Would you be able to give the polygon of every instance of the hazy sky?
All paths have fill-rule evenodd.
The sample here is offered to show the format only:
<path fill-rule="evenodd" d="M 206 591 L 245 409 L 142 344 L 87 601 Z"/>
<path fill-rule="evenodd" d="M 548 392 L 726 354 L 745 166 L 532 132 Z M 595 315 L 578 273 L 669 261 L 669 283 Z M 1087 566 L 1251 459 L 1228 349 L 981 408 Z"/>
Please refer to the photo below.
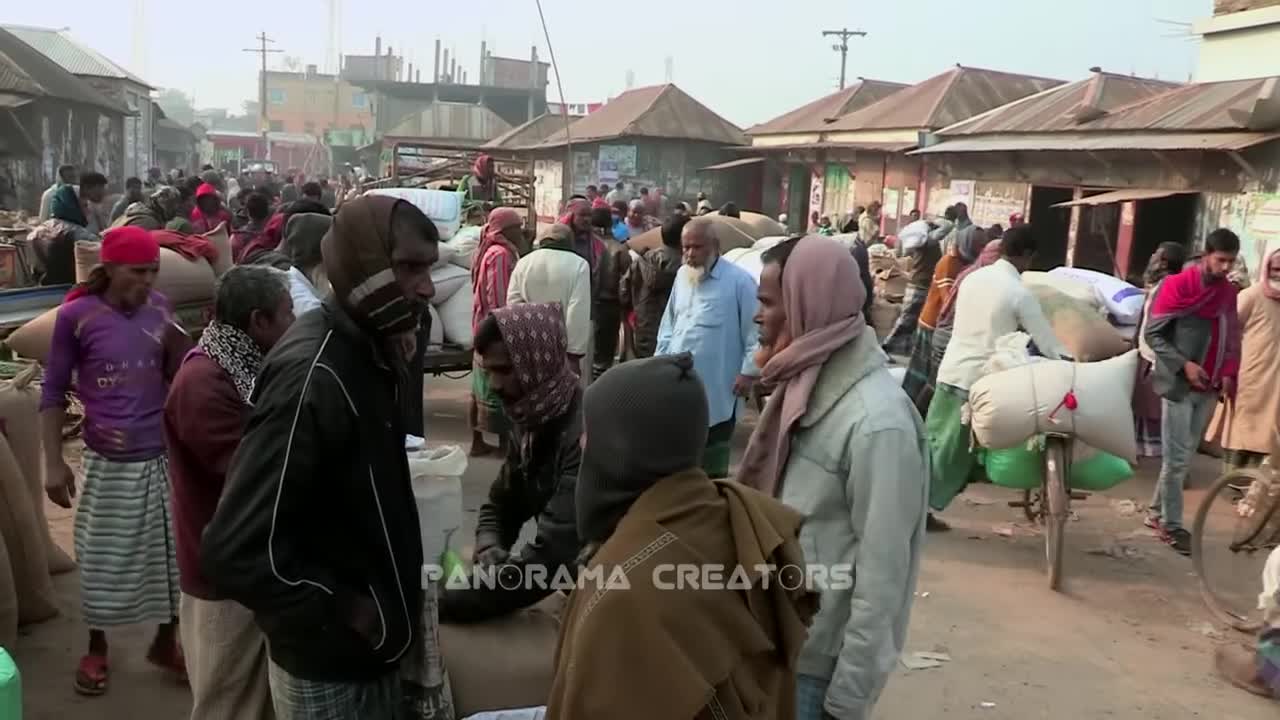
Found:
<path fill-rule="evenodd" d="M 674 60 L 674 82 L 716 111 L 745 128 L 837 89 L 840 59 L 820 30 L 845 27 L 867 30 L 868 37 L 852 39 L 848 75 L 916 83 L 956 63 L 1074 80 L 1096 64 L 1107 70 L 1185 81 L 1194 68 L 1197 41 L 1187 38 L 1189 21 L 1211 14 L 1211 0 L 949 0 L 701 0 L 641 0 L 634 2 L 543 0 L 568 102 L 601 101 L 626 89 L 626 71 L 633 70 L 637 86 L 664 82 L 666 56 Z M 242 52 L 262 29 L 286 52 L 268 60 L 274 68 L 284 56 L 323 66 L 328 26 L 327 0 L 215 0 L 206 3 L 145 0 L 32 2 L 10 1 L 0 13 L 0 22 L 70 28 L 75 36 L 157 86 L 178 88 L 195 96 L 198 107 L 226 107 L 238 112 L 244 99 L 256 99 L 258 56 Z M 548 58 L 534 0 L 443 1 L 437 0 L 333 0 L 339 4 L 340 49 L 348 53 L 371 53 L 376 33 L 429 75 L 435 38 L 441 38 L 475 78 L 482 39 L 499 55 L 527 58 L 532 43 Z M 136 8 L 142 8 L 141 30 L 135 31 Z M 547 99 L 559 99 L 553 82 Z"/>

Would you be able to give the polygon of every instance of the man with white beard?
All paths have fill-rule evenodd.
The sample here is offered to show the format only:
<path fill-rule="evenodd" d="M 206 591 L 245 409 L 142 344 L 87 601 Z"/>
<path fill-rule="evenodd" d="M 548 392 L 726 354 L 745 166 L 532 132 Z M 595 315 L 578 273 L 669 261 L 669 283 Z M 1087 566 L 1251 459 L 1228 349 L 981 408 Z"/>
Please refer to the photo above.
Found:
<path fill-rule="evenodd" d="M 752 357 L 758 348 L 757 328 L 753 320 L 757 307 L 757 283 L 748 272 L 730 262 L 720 260 L 719 226 L 711 218 L 695 218 L 685 225 L 681 237 L 683 265 L 679 270 L 659 329 L 656 354 L 664 355 L 688 352 L 693 355 L 695 368 L 705 387 L 708 401 L 710 428 L 702 467 L 711 478 L 727 478 L 730 464 L 730 442 L 740 409 L 740 399 L 747 396 L 759 372 Z"/>

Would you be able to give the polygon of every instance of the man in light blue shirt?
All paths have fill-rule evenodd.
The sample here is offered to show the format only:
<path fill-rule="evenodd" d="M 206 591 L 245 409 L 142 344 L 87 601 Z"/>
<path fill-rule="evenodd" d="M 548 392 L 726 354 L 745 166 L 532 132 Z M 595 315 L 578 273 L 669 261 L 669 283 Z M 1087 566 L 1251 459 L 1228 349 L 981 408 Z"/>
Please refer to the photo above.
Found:
<path fill-rule="evenodd" d="M 758 347 L 757 328 L 755 323 L 757 283 L 748 272 L 720 257 L 719 227 L 711 218 L 697 218 L 686 224 L 681 237 L 683 265 L 678 272 L 658 333 L 656 355 L 690 352 L 707 394 L 710 427 L 703 467 L 711 478 L 727 478 L 730 462 L 730 444 L 739 410 L 740 398 L 747 396 L 759 372 L 754 360 Z"/>

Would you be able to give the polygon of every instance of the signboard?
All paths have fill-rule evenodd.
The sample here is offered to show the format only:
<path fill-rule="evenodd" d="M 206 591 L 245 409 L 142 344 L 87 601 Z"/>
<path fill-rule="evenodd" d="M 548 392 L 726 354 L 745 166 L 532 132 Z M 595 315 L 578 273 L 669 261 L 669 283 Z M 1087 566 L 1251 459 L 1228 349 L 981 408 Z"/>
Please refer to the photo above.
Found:
<path fill-rule="evenodd" d="M 973 204 L 975 185 L 975 181 L 971 180 L 952 180 L 950 184 L 950 199 L 948 204 L 952 205 L 962 202 L 972 210 Z"/>
<path fill-rule="evenodd" d="M 598 164 L 596 169 L 599 182 L 615 183 L 621 178 L 635 176 L 637 172 L 636 163 L 636 147 L 632 145 L 600 145 L 599 150 Z"/>
<path fill-rule="evenodd" d="M 584 194 L 588 185 L 595 184 L 596 164 L 592 153 L 584 151 L 573 151 L 572 188 L 572 194 Z"/>
<path fill-rule="evenodd" d="M 810 230 L 812 225 L 811 218 L 815 215 L 821 215 L 824 197 L 824 173 L 822 168 L 816 168 L 811 171 L 811 178 L 808 211 L 810 217 L 803 219 L 800 226 Z"/>

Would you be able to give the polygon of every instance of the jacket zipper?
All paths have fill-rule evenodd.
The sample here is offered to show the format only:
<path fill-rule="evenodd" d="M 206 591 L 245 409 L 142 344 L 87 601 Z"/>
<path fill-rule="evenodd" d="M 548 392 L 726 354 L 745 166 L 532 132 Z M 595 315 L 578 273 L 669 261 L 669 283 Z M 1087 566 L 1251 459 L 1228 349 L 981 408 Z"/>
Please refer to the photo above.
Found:
<path fill-rule="evenodd" d="M 384 540 L 387 548 L 393 574 L 399 594 L 405 619 L 406 635 L 405 644 L 388 662 L 396 662 L 409 648 L 412 642 L 414 624 L 410 616 L 408 607 L 396 560 L 390 538 L 375 481 L 372 466 L 366 465 L 370 486 L 383 530 Z"/>

